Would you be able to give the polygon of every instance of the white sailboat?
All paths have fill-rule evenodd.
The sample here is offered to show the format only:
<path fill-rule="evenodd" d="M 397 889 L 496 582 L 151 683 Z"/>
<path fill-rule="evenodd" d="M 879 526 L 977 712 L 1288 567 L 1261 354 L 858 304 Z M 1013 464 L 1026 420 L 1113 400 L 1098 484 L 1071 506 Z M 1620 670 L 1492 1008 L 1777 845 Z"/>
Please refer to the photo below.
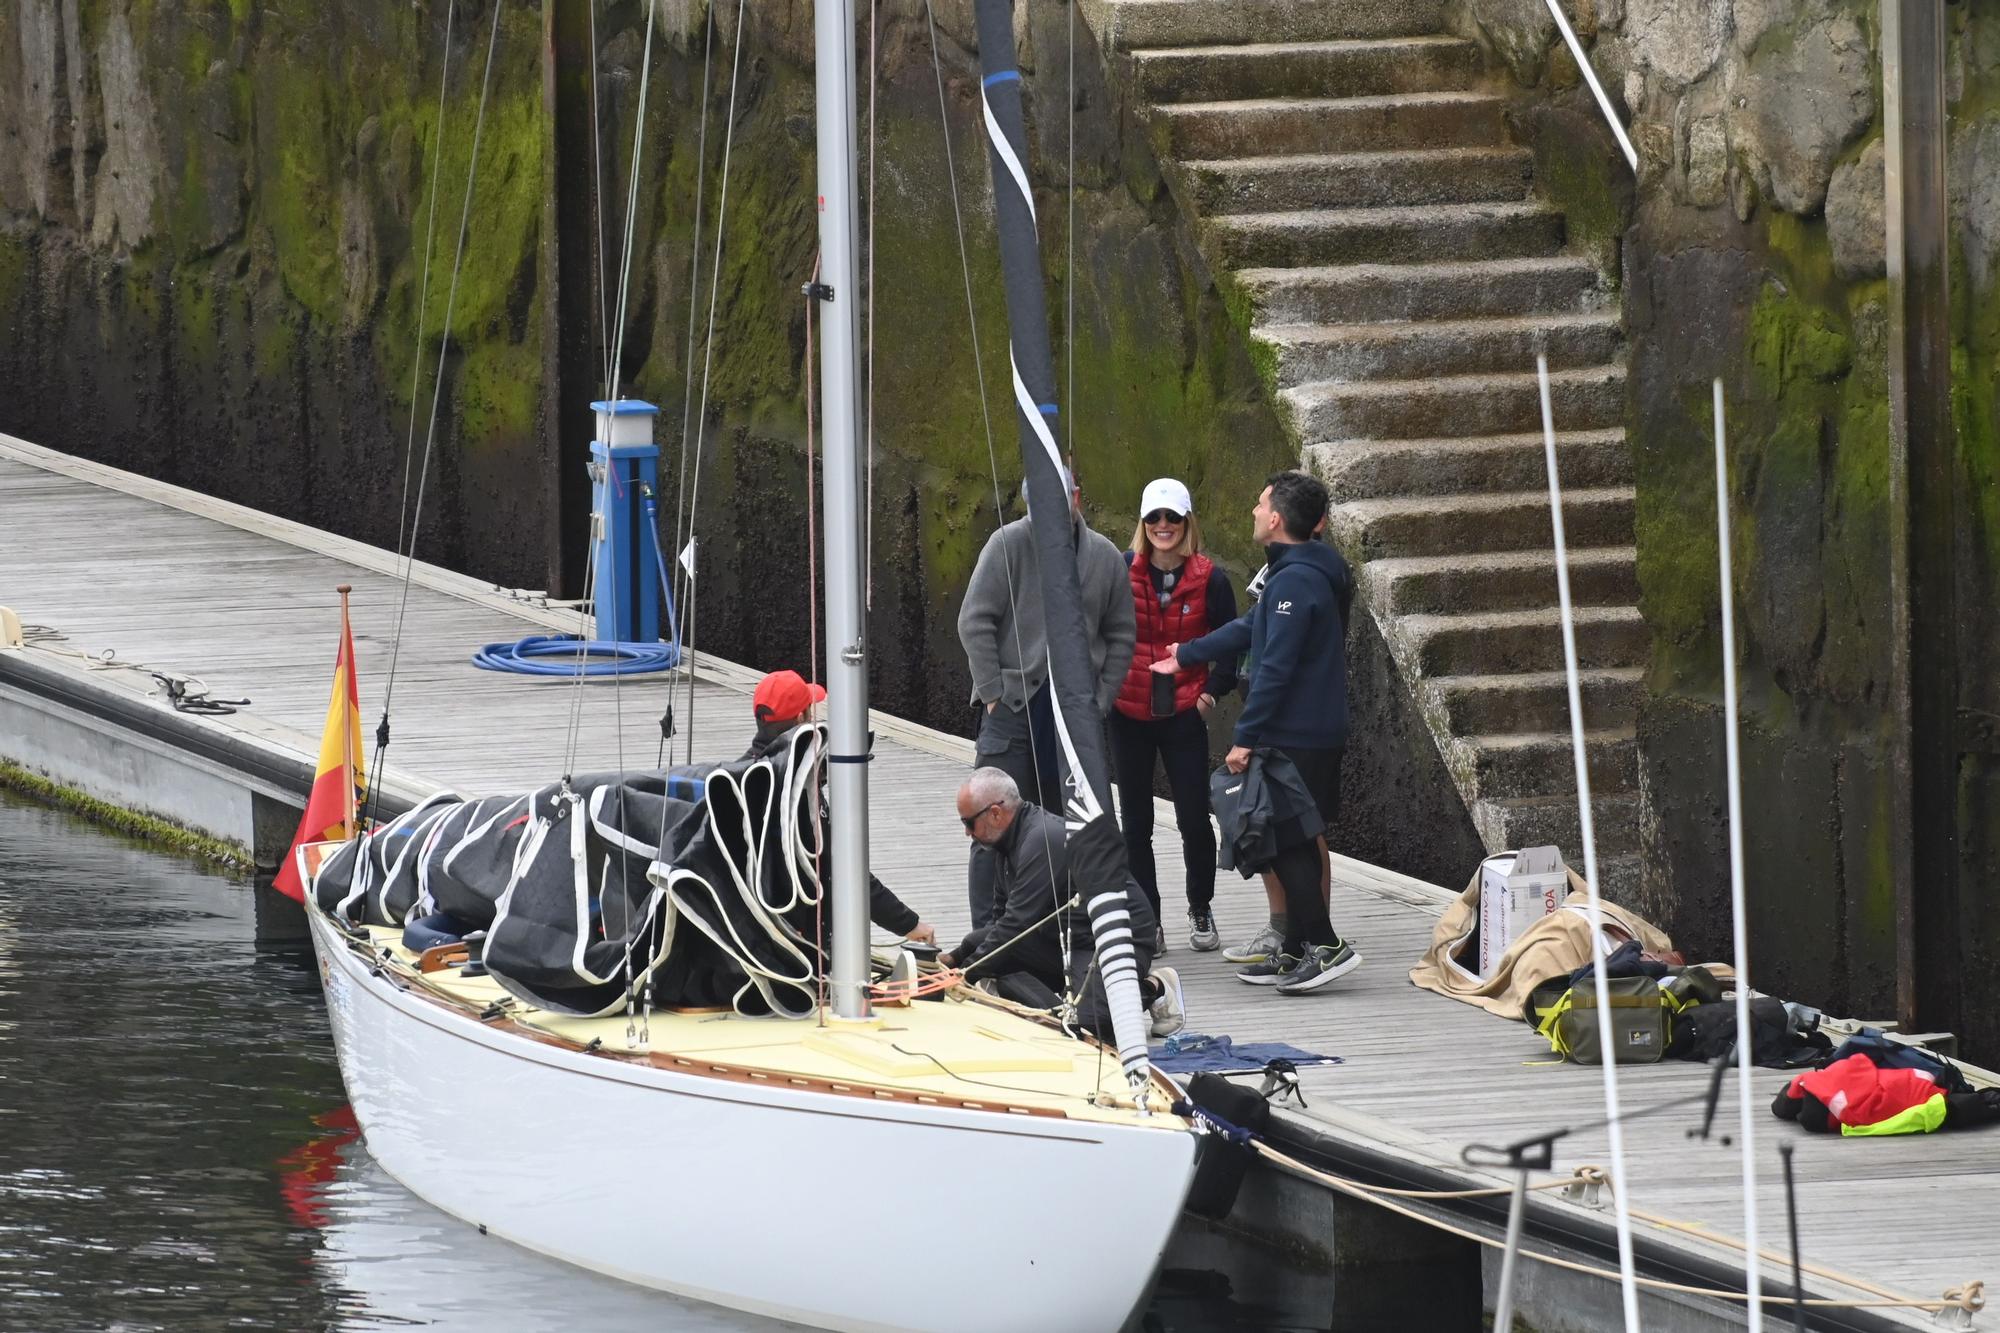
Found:
<path fill-rule="evenodd" d="M 623 820 L 632 786 L 606 782 L 584 799 L 565 782 L 535 795 L 421 807 L 360 842 L 301 848 L 309 917 L 342 1073 L 370 1155 L 411 1192 L 484 1231 L 589 1270 L 730 1307 L 834 1330 L 1118 1329 L 1150 1286 L 1192 1177 L 1201 1130 L 1169 1109 L 1179 1092 L 1147 1065 L 1129 938 L 1109 895 L 1080 882 L 1117 1031 L 1116 1053 L 1049 1018 L 964 989 L 894 1008 L 871 1005 L 867 891 L 867 718 L 857 421 L 854 17 L 847 0 L 820 0 L 817 17 L 823 376 L 827 389 L 826 535 L 829 725 L 800 727 L 782 756 L 712 776 L 694 802 L 667 801 L 663 783 L 634 796 L 656 813 L 642 838 Z M 459 963 L 462 950 L 407 941 L 400 922 L 441 902 L 470 862 L 501 857 L 485 952 L 563 923 L 532 915 L 541 868 L 575 866 L 573 937 L 550 967 L 592 1002 L 536 1004 L 545 989 Z M 1115 844 L 1094 737 L 1063 738 L 1079 858 Z M 676 974 L 680 949 L 722 949 L 742 968 L 732 1002 L 681 1012 L 652 1004 Z M 819 866 L 831 859 L 832 944 L 828 1003 L 798 1005 L 814 986 L 785 913 L 816 901 Z M 587 918 L 586 903 L 611 899 L 610 857 L 636 856 L 645 881 L 624 922 Z M 1050 455 L 1027 449 L 1035 512 L 1067 513 Z M 995 143 L 995 160 L 1018 174 L 1019 80 L 987 78 L 1017 144 Z M 989 69 L 1012 69 L 1011 4 L 998 0 L 981 31 L 1005 34 L 1006 50 L 985 52 Z M 831 858 L 823 857 L 814 813 L 822 764 L 830 780 Z M 621 965 L 600 962 L 605 924 L 627 931 Z M 1024 404 L 1024 440 L 1048 440 L 1039 399 Z M 540 903 L 566 912 L 570 889 L 559 881 Z M 606 404 L 599 433 L 609 441 L 617 404 Z"/>

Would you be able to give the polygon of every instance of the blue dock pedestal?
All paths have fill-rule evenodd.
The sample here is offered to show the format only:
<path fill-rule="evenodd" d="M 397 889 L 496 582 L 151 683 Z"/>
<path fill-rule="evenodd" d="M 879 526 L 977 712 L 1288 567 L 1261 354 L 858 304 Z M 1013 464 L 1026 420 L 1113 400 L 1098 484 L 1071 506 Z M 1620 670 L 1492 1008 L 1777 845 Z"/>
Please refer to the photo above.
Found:
<path fill-rule="evenodd" d="M 658 407 L 639 400 L 594 401 L 598 436 L 591 442 L 594 584 L 596 638 L 626 643 L 660 642 L 659 611 L 662 599 L 658 572 L 660 561 L 654 549 L 658 539 L 649 522 L 647 497 L 657 489 L 659 450 L 652 435 Z"/>

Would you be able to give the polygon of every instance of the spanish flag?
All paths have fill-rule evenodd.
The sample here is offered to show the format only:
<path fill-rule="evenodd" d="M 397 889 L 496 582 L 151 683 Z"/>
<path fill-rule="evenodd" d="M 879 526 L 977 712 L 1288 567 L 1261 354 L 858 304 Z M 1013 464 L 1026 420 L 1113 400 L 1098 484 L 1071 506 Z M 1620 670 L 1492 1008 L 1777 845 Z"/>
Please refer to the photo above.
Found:
<path fill-rule="evenodd" d="M 274 884 L 279 891 L 303 904 L 304 888 L 299 877 L 296 852 L 300 846 L 313 842 L 346 840 L 357 832 L 357 807 L 366 790 L 354 648 L 347 614 L 346 591 L 343 587 L 340 637 L 331 696 L 313 785 L 291 848 L 278 870 Z"/>

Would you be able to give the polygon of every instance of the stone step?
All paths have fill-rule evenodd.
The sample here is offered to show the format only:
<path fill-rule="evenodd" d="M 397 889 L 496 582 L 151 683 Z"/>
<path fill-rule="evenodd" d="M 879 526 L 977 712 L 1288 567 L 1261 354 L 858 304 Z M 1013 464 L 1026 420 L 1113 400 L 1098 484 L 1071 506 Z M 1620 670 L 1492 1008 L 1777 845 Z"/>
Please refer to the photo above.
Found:
<path fill-rule="evenodd" d="M 1560 671 L 1478 676 L 1447 676 L 1428 679 L 1422 687 L 1451 733 L 1459 735 L 1564 731 L 1570 724 L 1566 674 Z M 1587 729 L 1630 728 L 1635 724 L 1643 685 L 1644 669 L 1634 667 L 1578 671 L 1584 721 Z"/>
<path fill-rule="evenodd" d="M 1449 761 L 1463 793 L 1473 800 L 1493 800 L 1556 795 L 1575 792 L 1573 744 L 1570 732 L 1499 734 L 1452 738 Z M 1585 731 L 1585 752 L 1593 794 L 1624 794 L 1636 789 L 1637 751 L 1635 735 L 1630 728 Z"/>
<path fill-rule="evenodd" d="M 1549 254 L 1561 249 L 1564 231 L 1562 215 L 1536 202 L 1518 202 L 1347 209 L 1317 209 L 1278 213 L 1224 215 L 1199 222 L 1197 232 L 1203 251 L 1219 269 L 1258 265 L 1317 265 L 1335 263 L 1425 262 L 1432 256 L 1446 259 L 1485 254 Z"/>
<path fill-rule="evenodd" d="M 1415 439 L 1442 437 L 1471 428 L 1483 435 L 1524 433 L 1542 428 L 1538 376 L 1530 373 L 1456 376 L 1412 381 L 1321 382 L 1283 388 L 1278 396 L 1300 439 L 1372 438 Z M 1551 371 L 1551 396 L 1556 429 L 1565 431 L 1602 430 L 1622 425 L 1625 408 L 1625 372 L 1622 365 Z"/>
<path fill-rule="evenodd" d="M 1300 324 L 1258 326 L 1251 332 L 1275 353 L 1277 378 L 1280 385 L 1314 380 L 1409 379 L 1480 372 L 1516 371 L 1534 366 L 1537 352 L 1545 352 L 1552 370 L 1597 365 L 1614 360 L 1622 344 L 1622 322 L 1614 311 L 1575 314 L 1344 325 Z"/>
<path fill-rule="evenodd" d="M 1218 101 L 1245 98 L 1313 97 L 1330 95 L 1357 96 L 1467 89 L 1481 76 L 1483 65 L 1478 47 L 1468 40 L 1436 34 L 1413 37 L 1309 42 L 1264 41 L 1248 45 L 1210 45 L 1136 51 L 1132 66 L 1140 93 L 1154 102 Z"/>
<path fill-rule="evenodd" d="M 1443 0 L 1103 0 L 1085 7 L 1101 45 L 1123 50 L 1208 44 L 1317 41 L 1430 34 L 1440 31 L 1445 24 Z"/>
<path fill-rule="evenodd" d="M 1153 112 L 1167 134 L 1170 156 L 1185 160 L 1237 158 L 1284 153 L 1328 153 L 1405 148 L 1496 145 L 1503 139 L 1502 100 L 1492 93 L 1435 92 L 1342 98 L 1251 99 L 1162 105 Z"/>
<path fill-rule="evenodd" d="M 1441 615 L 1414 615 L 1398 618 L 1393 629 L 1399 657 L 1408 656 L 1415 671 L 1425 677 L 1563 670 L 1563 649 L 1559 608 L 1552 605 L 1528 610 Z M 1651 649 L 1650 633 L 1633 605 L 1573 608 L 1580 669 L 1642 667 Z"/>
<path fill-rule="evenodd" d="M 1543 436 L 1538 433 L 1483 437 L 1410 440 L 1339 440 L 1308 445 L 1302 453 L 1309 467 L 1327 484 L 1336 503 L 1379 497 L 1525 490 L 1547 484 Z M 1564 486 L 1593 487 L 1630 484 L 1633 475 L 1631 451 L 1621 428 L 1596 431 L 1559 432 L 1556 437 L 1558 466 Z"/>
<path fill-rule="evenodd" d="M 1597 889 L 1602 898 L 1621 905 L 1641 901 L 1646 859 L 1636 850 L 1628 854 L 1612 855 L 1600 852 L 1597 863 Z M 1584 874 L 1582 858 L 1579 852 L 1577 863 L 1579 876 Z"/>
<path fill-rule="evenodd" d="M 1369 562 L 1365 570 L 1371 605 L 1383 615 L 1448 614 L 1481 611 L 1526 610 L 1556 605 L 1558 594 L 1552 549 L 1509 552 L 1385 558 Z M 1634 605 L 1638 596 L 1635 547 L 1629 545 L 1569 549 L 1572 604 L 1581 607 Z"/>
<path fill-rule="evenodd" d="M 1552 844 L 1561 850 L 1565 863 L 1582 875 L 1586 863 L 1583 854 L 1579 813 L 1572 782 L 1571 790 L 1561 795 L 1474 801 L 1472 809 L 1474 824 L 1486 846 L 1492 850 L 1515 850 Z M 1601 880 L 1607 878 L 1608 860 L 1635 858 L 1639 850 L 1639 797 L 1634 793 L 1599 794 L 1593 791 L 1592 813 Z M 1599 886 L 1603 895 L 1617 899 L 1610 889 Z"/>
<path fill-rule="evenodd" d="M 1607 307 L 1601 274 L 1589 257 L 1565 254 L 1438 263 L 1286 268 L 1245 268 L 1231 278 L 1246 294 L 1255 321 L 1273 323 L 1341 323 L 1454 318 L 1589 310 Z"/>
<path fill-rule="evenodd" d="M 1197 210 L 1205 217 L 1235 213 L 1284 212 L 1336 204 L 1343 208 L 1521 201 L 1529 196 L 1533 159 L 1526 149 L 1502 146 L 1324 154 L 1297 154 L 1187 163 L 1181 168 Z"/>
<path fill-rule="evenodd" d="M 1359 550 L 1364 558 L 1551 549 L 1553 541 L 1548 494 L 1545 490 L 1488 494 L 1383 498 L 1341 505 L 1329 521 L 1335 540 L 1346 550 Z M 1632 487 L 1566 488 L 1563 498 L 1566 535 L 1581 546 L 1618 545 L 1632 540 L 1634 493 Z"/>

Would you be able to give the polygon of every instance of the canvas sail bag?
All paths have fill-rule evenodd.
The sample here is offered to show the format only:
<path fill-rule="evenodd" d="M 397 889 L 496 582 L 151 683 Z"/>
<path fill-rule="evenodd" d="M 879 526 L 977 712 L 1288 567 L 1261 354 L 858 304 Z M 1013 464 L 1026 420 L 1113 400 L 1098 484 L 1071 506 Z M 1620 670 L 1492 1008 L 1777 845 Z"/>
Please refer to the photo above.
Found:
<path fill-rule="evenodd" d="M 1614 1063 L 1623 1064 L 1655 1063 L 1663 1057 L 1669 1040 L 1672 1004 L 1651 976 L 1607 978 L 1606 985 Z M 1537 1030 L 1565 1060 L 1580 1064 L 1599 1065 L 1604 1060 L 1595 983 L 1588 982 L 1565 988 L 1547 1004 L 1536 1003 Z M 1538 989 L 1537 1001 L 1556 988 L 1552 985 Z"/>

